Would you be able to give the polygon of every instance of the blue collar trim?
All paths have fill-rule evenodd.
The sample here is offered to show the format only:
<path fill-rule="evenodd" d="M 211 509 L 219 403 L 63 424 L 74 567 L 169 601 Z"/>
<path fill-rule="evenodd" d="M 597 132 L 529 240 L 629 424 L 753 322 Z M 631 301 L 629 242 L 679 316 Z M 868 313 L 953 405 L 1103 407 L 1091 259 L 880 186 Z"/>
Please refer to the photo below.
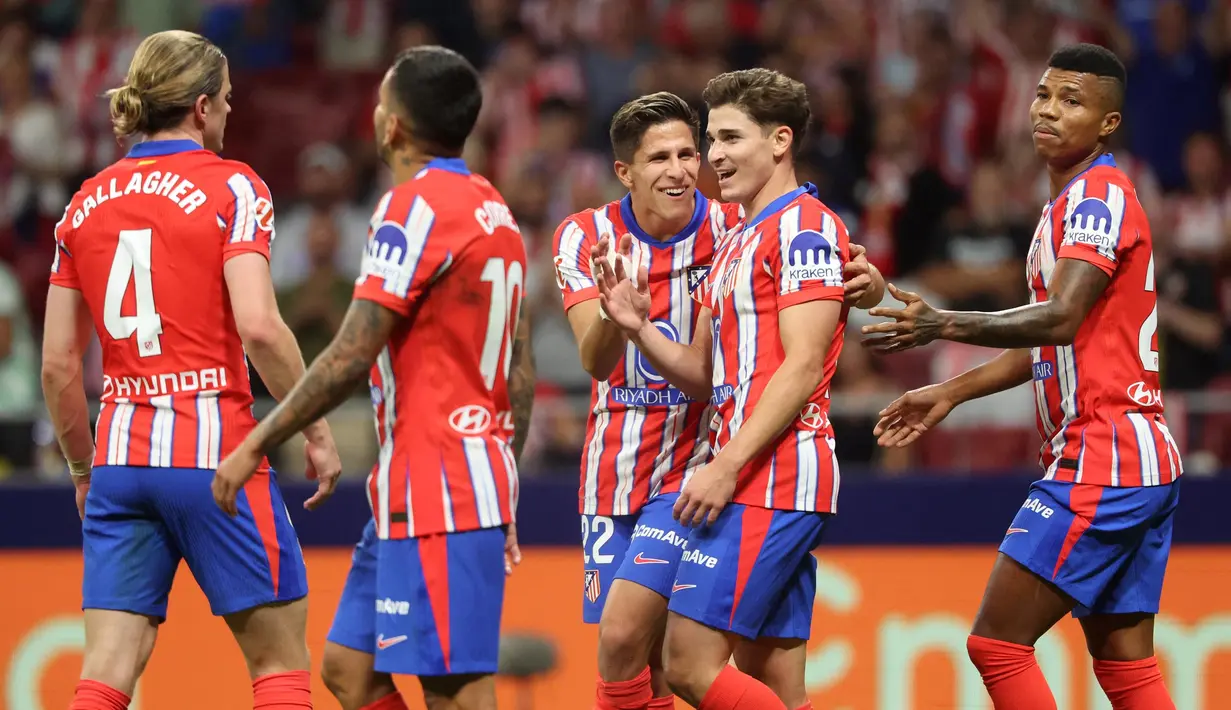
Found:
<path fill-rule="evenodd" d="M 698 191 L 694 191 L 694 212 L 690 221 L 684 229 L 667 240 L 659 240 L 646 233 L 636 221 L 631 201 L 631 193 L 620 200 L 620 213 L 622 220 L 629 231 L 635 238 L 651 246 L 658 247 L 671 246 L 693 235 L 700 227 L 708 212 L 708 199 Z"/>
<path fill-rule="evenodd" d="M 471 172 L 462 158 L 434 158 L 428 162 L 425 167 L 429 169 L 434 168 L 454 173 L 465 176 L 469 176 Z"/>
<path fill-rule="evenodd" d="M 170 140 L 145 141 L 136 144 L 131 147 L 127 155 L 128 158 L 141 158 L 162 156 L 191 151 L 202 150 L 203 146 L 190 139 L 176 139 Z"/>
<path fill-rule="evenodd" d="M 758 213 L 755 218 L 747 223 L 746 228 L 756 227 L 762 221 L 770 215 L 782 210 L 785 206 L 805 193 L 816 197 L 818 193 L 816 186 L 808 181 L 801 186 L 775 199 Z"/>

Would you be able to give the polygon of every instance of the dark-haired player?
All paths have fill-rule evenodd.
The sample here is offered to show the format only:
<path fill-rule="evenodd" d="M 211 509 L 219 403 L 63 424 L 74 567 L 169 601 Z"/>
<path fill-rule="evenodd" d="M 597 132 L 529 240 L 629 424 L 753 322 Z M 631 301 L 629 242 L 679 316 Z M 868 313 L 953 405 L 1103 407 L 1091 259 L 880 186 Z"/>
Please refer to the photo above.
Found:
<path fill-rule="evenodd" d="M 630 260 L 646 267 L 651 298 L 650 321 L 667 337 L 679 343 L 694 342 L 702 309 L 692 298 L 708 273 L 717 243 L 743 220 L 742 206 L 708 200 L 694 188 L 700 167 L 698 115 L 683 99 L 665 91 L 628 101 L 613 117 L 610 130 L 616 175 L 630 192 L 623 199 L 569 216 L 557 230 L 555 242 L 558 281 L 584 366 L 594 378 L 580 489 L 585 570 L 584 621 L 599 624 L 599 709 L 636 707 L 673 708 L 675 703 L 661 675 L 661 654 L 653 653 L 665 628 L 667 606 L 688 530 L 672 517 L 680 486 L 710 459 L 708 437 L 712 406 L 730 394 L 730 386 L 715 386 L 690 394 L 672 386 L 601 311 L 591 264 L 591 252 L 601 239 L 630 233 Z M 848 302 L 879 301 L 884 285 L 875 269 L 862 259 L 848 264 L 845 287 Z"/>
<path fill-rule="evenodd" d="M 604 243 L 594 250 L 603 307 L 654 367 L 681 390 L 701 394 L 716 386 L 724 391 L 712 427 L 713 458 L 686 481 L 673 509 L 676 519 L 692 528 L 672 589 L 664 648 L 667 681 L 678 695 L 702 710 L 781 710 L 809 707 L 804 680 L 804 648 L 810 633 L 816 563 L 810 552 L 819 544 L 824 523 L 836 509 L 839 481 L 832 429 L 827 418 L 828 388 L 841 347 L 845 315 L 842 269 L 850 256 L 843 222 L 816 199 L 814 186 L 798 184 L 793 163 L 811 117 L 805 86 L 774 71 L 757 69 L 722 74 L 707 84 L 709 159 L 718 175 L 722 198 L 742 205 L 749 220 L 719 243 L 710 272 L 696 293 L 699 314 L 693 342 L 684 345 L 669 338 L 647 318 L 655 296 L 646 285 L 644 265 L 634 282 L 625 277 L 624 261 L 606 262 Z M 734 651 L 739 670 L 727 663 Z"/>
<path fill-rule="evenodd" d="M 393 170 L 396 184 L 377 204 L 354 300 L 336 337 L 290 394 L 219 468 L 214 491 L 223 509 L 233 509 L 233 489 L 249 475 L 263 452 L 283 441 L 305 421 L 315 420 L 345 399 L 369 372 L 381 452 L 368 483 L 373 516 L 355 550 L 351 568 L 329 636 L 323 663 L 324 680 L 345 710 L 405 710 L 390 674 L 419 675 L 428 708 L 493 710 L 504 578 L 519 559 L 513 525 L 517 491 L 516 453 L 525 439 L 534 382 L 527 321 L 521 314 L 526 252 L 518 228 L 499 193 L 458 158 L 481 109 L 478 73 L 462 56 L 441 47 L 420 47 L 402 53 L 383 79 L 374 118 L 379 154 Z"/>
<path fill-rule="evenodd" d="M 870 344 L 891 353 L 940 339 L 1007 349 L 986 364 L 943 383 L 909 392 L 885 409 L 876 429 L 882 445 L 906 446 L 963 402 L 1033 381 L 1043 445 L 1040 459 L 1046 475 L 1033 486 L 1004 538 L 967 646 L 998 710 L 1036 710 L 1057 707 L 1034 656 L 1034 643 L 1070 611 L 1081 621 L 1098 680 L 1116 710 L 1174 709 L 1153 654 L 1153 630 L 1169 551 L 1182 469 L 1179 453 L 1164 420 L 1158 373 L 1154 260 L 1148 222 L 1131 183 L 1106 151 L 1106 143 L 1120 123 L 1126 71 L 1114 54 L 1099 46 L 1083 44 L 1061 48 L 1051 58 L 1030 111 L 1036 150 L 1048 163 L 1052 200 L 1044 208 L 1028 257 L 1027 274 L 1032 304 L 998 313 L 935 311 L 916 295 L 891 289 L 907 305 L 903 310 L 871 309 L 895 321 L 865 327 L 863 332 L 886 334 Z"/>

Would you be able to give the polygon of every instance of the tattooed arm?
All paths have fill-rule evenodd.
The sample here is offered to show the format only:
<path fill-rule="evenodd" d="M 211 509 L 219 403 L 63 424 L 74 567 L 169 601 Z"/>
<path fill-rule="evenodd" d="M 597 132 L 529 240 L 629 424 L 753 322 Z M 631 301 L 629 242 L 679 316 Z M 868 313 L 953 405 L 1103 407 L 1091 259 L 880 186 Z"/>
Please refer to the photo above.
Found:
<path fill-rule="evenodd" d="M 870 315 L 888 317 L 895 320 L 863 327 L 863 334 L 887 334 L 868 341 L 869 346 L 884 352 L 895 352 L 927 344 L 936 339 L 1007 349 L 1071 344 L 1083 322 L 1110 282 L 1110 277 L 1099 267 L 1079 259 L 1061 258 L 1057 262 L 1048 291 L 1048 300 L 998 312 L 968 312 L 935 310 L 917 295 L 889 286 L 893 296 L 907 305 L 904 309 L 876 308 L 869 310 Z"/>
<path fill-rule="evenodd" d="M 523 304 L 512 349 L 511 369 L 507 386 L 511 405 L 514 430 L 513 449 L 516 458 L 519 462 L 528 436 L 536 379 L 536 371 L 530 336 L 530 325 L 528 315 Z"/>
<path fill-rule="evenodd" d="M 372 301 L 356 299 L 351 303 L 340 329 L 330 344 L 310 366 L 304 376 L 271 413 L 261 421 L 248 439 L 259 452 L 266 452 L 280 445 L 305 426 L 335 408 L 351 395 L 366 377 L 393 330 L 401 320 L 401 316 L 389 309 Z"/>

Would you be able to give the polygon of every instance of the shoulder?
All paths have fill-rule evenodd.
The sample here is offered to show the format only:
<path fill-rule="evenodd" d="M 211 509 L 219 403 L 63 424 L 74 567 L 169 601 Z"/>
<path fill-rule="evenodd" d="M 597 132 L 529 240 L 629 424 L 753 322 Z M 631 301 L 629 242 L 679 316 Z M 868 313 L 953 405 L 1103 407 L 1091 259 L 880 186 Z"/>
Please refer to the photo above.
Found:
<path fill-rule="evenodd" d="M 589 208 L 572 214 L 561 221 L 555 232 L 557 248 L 558 250 L 562 241 L 567 237 L 575 240 L 580 236 L 596 240 L 600 223 L 610 224 L 613 216 L 619 213 L 619 201 L 613 201 L 595 208 Z"/>

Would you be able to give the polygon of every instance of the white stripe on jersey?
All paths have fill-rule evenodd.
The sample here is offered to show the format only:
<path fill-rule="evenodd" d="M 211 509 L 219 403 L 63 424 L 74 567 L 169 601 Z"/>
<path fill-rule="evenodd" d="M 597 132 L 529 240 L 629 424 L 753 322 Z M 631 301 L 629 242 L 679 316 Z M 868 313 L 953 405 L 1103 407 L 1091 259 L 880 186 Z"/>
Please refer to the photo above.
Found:
<path fill-rule="evenodd" d="M 585 232 L 575 222 L 569 221 L 561 232 L 558 254 L 559 261 L 568 268 L 559 271 L 569 290 L 575 292 L 595 285 L 591 275 L 586 272 L 586 265 L 590 263 L 590 254 L 581 254 L 582 246 L 586 238 Z"/>
<path fill-rule="evenodd" d="M 109 429 L 107 463 L 109 465 L 128 465 L 128 456 L 130 441 L 130 428 L 132 418 L 136 407 L 125 398 L 116 398 L 114 402 L 114 409 Z"/>
<path fill-rule="evenodd" d="M 801 288 L 801 281 L 788 279 L 792 271 L 784 266 L 790 263 L 792 240 L 803 230 L 801 224 L 801 207 L 797 205 L 783 212 L 779 220 L 779 246 L 781 259 L 784 267 L 781 271 L 780 281 L 778 285 L 779 293 L 785 294 L 797 291 Z M 820 234 L 826 241 L 829 246 L 824 266 L 833 266 L 837 274 L 841 274 L 837 227 L 835 220 L 829 214 L 823 214 Z M 840 275 L 838 279 L 823 279 L 826 286 L 841 286 Z"/>
<path fill-rule="evenodd" d="M 777 470 L 777 452 L 775 449 L 775 453 L 771 456 L 770 469 L 768 477 L 768 481 L 765 492 L 765 507 L 771 509 L 773 508 L 774 497 L 773 492 L 776 486 Z"/>
<path fill-rule="evenodd" d="M 1150 424 L 1140 412 L 1128 412 L 1126 415 L 1134 430 L 1139 456 L 1141 477 L 1143 486 L 1155 486 L 1161 484 L 1159 468 L 1159 455 L 1153 435 Z"/>
<path fill-rule="evenodd" d="M 832 437 L 826 436 L 825 439 L 830 451 L 831 464 L 833 475 L 833 486 L 829 509 L 831 514 L 838 514 L 838 507 L 839 491 L 841 482 L 841 478 L 838 459 L 836 455 L 836 440 Z"/>
<path fill-rule="evenodd" d="M 679 338 L 679 343 L 691 343 L 693 334 L 692 330 L 693 302 L 689 292 L 689 281 L 686 275 L 686 268 L 692 265 L 697 241 L 695 234 L 671 246 L 671 275 L 683 275 L 682 279 L 674 276 L 669 282 L 669 304 L 668 319 Z M 678 404 L 669 406 L 663 422 L 660 448 L 655 457 L 650 480 L 650 497 L 657 495 L 664 479 L 672 467 L 675 452 L 686 421 L 688 405 Z"/>
<path fill-rule="evenodd" d="M 444 513 L 444 525 L 447 532 L 456 532 L 451 493 L 446 471 L 442 468 L 440 474 L 441 480 L 442 502 Z M 407 508 L 410 509 L 412 505 L 408 489 L 407 503 Z"/>
<path fill-rule="evenodd" d="M 763 235 L 759 233 L 749 241 L 741 246 L 741 255 L 739 263 L 735 265 L 733 296 L 734 313 L 723 317 L 735 317 L 739 334 L 737 384 L 734 394 L 735 400 L 734 409 L 729 425 L 728 440 L 735 437 L 745 418 L 747 403 L 750 393 L 750 386 L 757 362 L 757 341 L 759 334 L 756 298 L 754 288 L 756 267 L 752 262 Z"/>
<path fill-rule="evenodd" d="M 588 514 L 596 514 L 598 505 L 598 480 L 600 473 L 600 467 L 605 447 L 604 442 L 606 431 L 610 423 L 611 415 L 605 405 L 611 387 L 608 381 L 598 382 L 594 408 L 592 414 L 595 418 L 594 436 L 592 437 L 586 453 L 584 512 Z"/>
<path fill-rule="evenodd" d="M 1116 487 L 1120 486 L 1120 462 L 1118 452 L 1118 431 L 1113 421 L 1112 428 L 1112 445 L 1111 449 L 1110 480 L 1112 486 Z"/>
<path fill-rule="evenodd" d="M 196 395 L 197 431 L 197 467 L 203 469 L 217 469 L 221 458 L 221 421 L 217 390 L 201 391 Z"/>
<path fill-rule="evenodd" d="M 1118 185 L 1107 183 L 1107 197 L 1106 201 L 1112 215 L 1112 230 L 1113 240 L 1109 243 L 1103 243 L 1099 245 L 1098 252 L 1112 262 L 1116 261 L 1116 251 L 1121 239 L 1121 229 L 1125 213 L 1126 201 L 1123 189 Z"/>
<path fill-rule="evenodd" d="M 435 221 L 435 213 L 422 197 L 416 196 L 404 226 L 404 234 L 406 242 L 406 253 L 402 255 L 400 265 L 396 272 L 396 277 L 392 279 L 385 278 L 382 290 L 402 298 L 406 297 L 423 254 L 427 240 Z M 368 258 L 372 258 L 370 253 Z"/>
<path fill-rule="evenodd" d="M 511 519 L 515 521 L 518 502 L 518 471 L 515 457 L 511 448 L 508 443 L 501 439 L 496 440 L 497 447 L 504 462 L 508 479 L 509 493 L 509 503 Z"/>
<path fill-rule="evenodd" d="M 175 414 L 172 395 L 167 394 L 150 398 L 150 404 L 155 410 L 151 431 L 149 465 L 153 467 L 172 467 L 172 455 L 173 451 Z"/>
<path fill-rule="evenodd" d="M 394 446 L 394 426 L 396 418 L 396 387 L 389 349 L 385 346 L 377 358 L 377 365 L 381 378 L 384 422 L 377 420 L 378 432 L 382 442 L 378 456 L 376 485 L 377 489 L 379 513 L 377 521 L 379 539 L 389 539 L 390 515 L 390 469 Z M 413 507 L 409 506 L 411 493 L 409 479 L 407 485 L 407 537 L 414 537 L 413 520 Z"/>
<path fill-rule="evenodd" d="M 235 173 L 227 180 L 227 184 L 234 196 L 234 215 L 231 232 L 228 242 L 233 243 L 254 241 L 257 229 L 256 191 L 250 179 L 242 173 Z"/>
<path fill-rule="evenodd" d="M 462 442 L 478 514 L 480 526 L 484 528 L 494 527 L 501 524 L 498 496 L 486 440 L 478 437 L 463 437 Z"/>
<path fill-rule="evenodd" d="M 795 502 L 795 510 L 808 511 L 815 511 L 817 490 L 819 479 L 819 458 L 816 443 L 816 432 L 810 430 L 806 431 L 801 430 L 796 432 L 796 448 L 797 460 Z M 771 496 L 767 492 L 767 498 Z"/>

